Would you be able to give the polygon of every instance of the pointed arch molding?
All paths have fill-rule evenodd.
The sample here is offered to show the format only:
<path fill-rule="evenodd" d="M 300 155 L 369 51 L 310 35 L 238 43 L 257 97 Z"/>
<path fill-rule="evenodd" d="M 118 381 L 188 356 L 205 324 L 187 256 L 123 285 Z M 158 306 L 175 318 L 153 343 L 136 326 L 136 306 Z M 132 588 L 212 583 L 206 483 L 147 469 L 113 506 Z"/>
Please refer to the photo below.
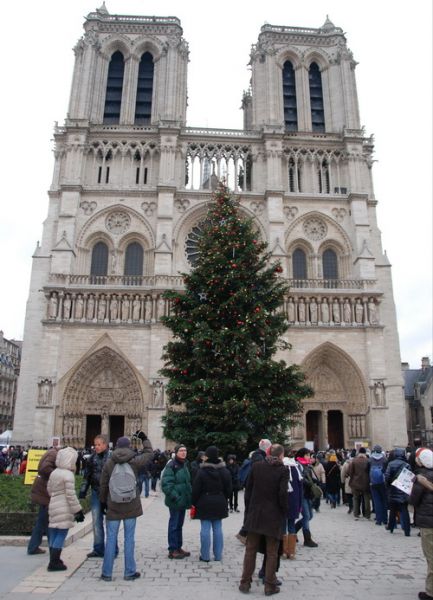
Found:
<path fill-rule="evenodd" d="M 345 408 L 345 412 L 350 415 L 365 415 L 367 411 L 367 387 L 360 369 L 347 353 L 330 342 L 326 342 L 312 351 L 301 364 L 308 382 L 315 390 L 315 394 L 304 402 L 307 409 L 309 403 L 317 404 L 323 403 L 327 405 L 328 409 L 336 408 L 340 405 Z"/>
<path fill-rule="evenodd" d="M 123 415 L 129 419 L 142 419 L 144 412 L 144 400 L 140 383 L 133 369 L 125 358 L 108 346 L 104 346 L 80 361 L 65 387 L 63 398 L 63 416 L 82 417 L 88 414 L 98 414 Z"/>
<path fill-rule="evenodd" d="M 350 239 L 344 229 L 333 219 L 324 213 L 317 211 L 311 211 L 300 215 L 294 220 L 287 229 L 285 234 L 286 248 L 292 247 L 292 237 L 295 236 L 295 239 L 299 239 L 303 237 L 302 230 L 298 230 L 305 220 L 313 217 L 324 221 L 328 227 L 328 232 L 325 239 L 320 241 L 321 246 L 325 243 L 329 243 L 331 240 L 335 243 L 339 243 L 342 247 L 346 255 L 351 255 L 353 250 Z"/>

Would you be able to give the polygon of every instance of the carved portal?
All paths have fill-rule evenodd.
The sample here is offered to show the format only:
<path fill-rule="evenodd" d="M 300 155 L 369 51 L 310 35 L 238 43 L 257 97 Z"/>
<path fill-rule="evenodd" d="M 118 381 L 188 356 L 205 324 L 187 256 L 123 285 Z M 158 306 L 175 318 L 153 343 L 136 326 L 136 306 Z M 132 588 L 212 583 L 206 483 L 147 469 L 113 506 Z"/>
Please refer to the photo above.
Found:
<path fill-rule="evenodd" d="M 110 348 L 104 347 L 82 361 L 71 377 L 65 389 L 63 396 L 63 433 L 66 443 L 80 446 L 84 446 L 85 434 L 86 415 L 101 415 L 101 428 L 108 431 L 108 422 L 109 416 L 123 416 L 125 420 L 125 435 L 145 427 L 144 402 L 142 391 L 135 372 L 131 367 L 120 355 Z"/>

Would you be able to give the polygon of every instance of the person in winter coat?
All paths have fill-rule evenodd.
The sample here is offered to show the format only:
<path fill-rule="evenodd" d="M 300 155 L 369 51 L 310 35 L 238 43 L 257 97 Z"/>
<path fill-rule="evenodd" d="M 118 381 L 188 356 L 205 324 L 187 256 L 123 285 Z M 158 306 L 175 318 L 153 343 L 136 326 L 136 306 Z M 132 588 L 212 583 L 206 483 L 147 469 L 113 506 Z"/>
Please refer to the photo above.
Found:
<path fill-rule="evenodd" d="M 318 480 L 323 493 L 325 493 L 326 487 L 326 476 L 325 467 L 319 459 L 316 454 L 311 454 L 310 459 L 310 463 L 313 470 Z M 313 507 L 316 512 L 320 512 L 320 507 L 321 499 L 316 497 L 313 501 Z"/>
<path fill-rule="evenodd" d="M 410 536 L 410 519 L 408 511 L 408 495 L 396 487 L 392 483 L 399 475 L 403 468 L 411 469 L 406 459 L 406 453 L 404 448 L 396 448 L 393 452 L 393 458 L 388 464 L 385 474 L 385 480 L 387 491 L 389 510 L 388 530 L 393 533 L 396 523 L 397 512 L 400 514 L 400 519 L 401 525 L 406 537 Z"/>
<path fill-rule="evenodd" d="M 345 461 L 341 468 L 340 475 L 343 486 L 344 496 L 346 500 L 348 507 L 348 514 L 351 514 L 353 511 L 353 493 L 349 481 L 349 471 L 348 473 L 350 463 L 356 455 L 356 450 L 353 449 Z"/>
<path fill-rule="evenodd" d="M 123 521 L 124 537 L 124 580 L 134 580 L 140 577 L 140 573 L 136 571 L 136 563 L 134 554 L 135 546 L 135 537 L 136 519 L 143 514 L 140 496 L 140 491 L 137 484 L 139 470 L 152 459 L 153 453 L 151 445 L 144 432 L 140 432 L 139 437 L 142 442 L 143 448 L 142 452 L 137 454 L 131 447 L 131 440 L 125 436 L 118 438 L 115 449 L 104 465 L 101 476 L 99 496 L 103 510 L 106 511 L 106 520 L 107 536 L 101 578 L 105 581 L 111 581 L 120 525 Z M 131 467 L 136 479 L 135 497 L 129 502 L 116 502 L 112 499 L 110 489 L 110 478 L 116 465 L 121 465 L 126 463 Z"/>
<path fill-rule="evenodd" d="M 366 519 L 370 519 L 371 513 L 371 498 L 370 491 L 369 468 L 369 462 L 366 453 L 366 447 L 359 447 L 358 454 L 349 464 L 348 470 L 349 478 L 349 484 L 352 490 L 353 496 L 354 511 L 353 512 L 355 520 L 358 520 L 360 516 L 361 501 L 361 497 L 363 497 L 364 503 L 364 516 Z"/>
<path fill-rule="evenodd" d="M 240 592 L 246 593 L 250 591 L 252 576 L 254 572 L 257 552 L 263 535 L 266 539 L 265 595 L 272 595 L 279 592 L 276 576 L 279 545 L 284 533 L 288 507 L 288 490 L 289 474 L 283 463 L 284 449 L 280 444 L 273 444 L 265 460 L 254 463 L 247 481 L 245 492 L 246 498 L 246 514 L 245 527 L 248 533 L 243 564 L 243 570 L 239 587 Z"/>
<path fill-rule="evenodd" d="M 296 552 L 296 528 L 295 524 L 298 519 L 302 509 L 303 493 L 303 487 L 301 469 L 299 465 L 293 457 L 290 458 L 284 457 L 283 462 L 289 472 L 288 501 L 287 528 L 287 532 L 283 538 L 283 556 L 289 559 L 294 559 Z"/>
<path fill-rule="evenodd" d="M 304 546 L 312 548 L 318 547 L 318 545 L 312 538 L 310 528 L 310 522 L 313 517 L 313 510 L 312 506 L 314 499 L 313 488 L 313 484 L 319 485 L 319 483 L 310 464 L 310 450 L 306 448 L 301 448 L 296 453 L 295 457 L 299 467 L 302 477 L 303 490 L 302 507 L 302 518 L 297 521 L 295 528 L 297 532 L 302 528 L 304 540 Z"/>
<path fill-rule="evenodd" d="M 40 546 L 44 535 L 48 535 L 48 507 L 50 499 L 47 489 L 47 483 L 51 474 L 56 467 L 56 460 L 58 449 L 56 446 L 48 450 L 41 458 L 38 465 L 38 473 L 32 485 L 31 492 L 31 502 L 39 506 L 38 515 L 29 540 L 27 550 L 27 554 L 32 555 L 46 553 Z"/>
<path fill-rule="evenodd" d="M 183 559 L 190 556 L 190 553 L 182 548 L 183 540 L 183 532 L 182 532 L 186 509 L 190 508 L 192 503 L 192 492 L 190 472 L 186 462 L 187 454 L 187 450 L 184 444 L 179 444 L 175 447 L 174 458 L 167 463 L 162 476 L 161 488 L 165 496 L 165 505 L 169 508 L 170 516 L 168 526 L 168 558 L 173 559 Z"/>
<path fill-rule="evenodd" d="M 218 456 L 219 450 L 214 446 L 210 446 L 205 450 L 206 461 L 202 463 L 192 485 L 192 503 L 196 508 L 196 517 L 201 520 L 200 543 L 200 561 L 210 562 L 211 530 L 213 535 L 213 552 L 215 561 L 222 561 L 223 542 L 222 519 L 228 517 L 227 502 L 232 492 L 232 481 L 230 473 L 225 464 Z"/>
<path fill-rule="evenodd" d="M 420 528 L 422 549 L 427 563 L 427 574 L 425 588 L 425 592 L 419 592 L 418 597 L 421 600 L 433 600 L 433 491 L 420 482 L 420 476 L 426 478 L 429 483 L 433 485 L 433 454 L 432 450 L 425 448 L 417 448 L 415 455 L 415 461 L 418 472 L 417 479 L 414 483 L 408 502 L 416 508 L 415 517 L 415 525 Z"/>
<path fill-rule="evenodd" d="M 50 560 L 47 571 L 59 571 L 67 568 L 60 558 L 63 546 L 69 529 L 74 525 L 74 521 L 80 522 L 84 521 L 84 515 L 75 490 L 75 472 L 78 453 L 74 448 L 66 447 L 57 451 L 56 462 L 56 469 L 52 471 L 47 484 L 47 491 L 50 497 L 48 509 L 49 517 L 49 530 Z"/>
<path fill-rule="evenodd" d="M 232 492 L 229 498 L 229 506 L 230 512 L 239 512 L 238 505 L 238 492 L 240 488 L 239 471 L 239 466 L 236 460 L 236 455 L 232 454 L 227 456 L 227 468 L 230 472 L 232 485 Z"/>
<path fill-rule="evenodd" d="M 329 454 L 328 461 L 325 466 L 326 482 L 326 492 L 331 505 L 334 510 L 339 502 L 341 484 L 340 467 L 337 461 L 337 457 L 335 452 Z"/>
<path fill-rule="evenodd" d="M 91 489 L 91 505 L 93 532 L 93 550 L 87 554 L 87 558 L 96 558 L 104 556 L 105 544 L 104 517 L 99 496 L 100 486 L 100 480 L 103 468 L 109 456 L 108 441 L 106 435 L 100 434 L 94 438 L 94 451 L 86 462 L 83 480 L 78 497 L 81 499 L 85 498 L 90 487 Z"/>
<path fill-rule="evenodd" d="M 375 445 L 369 459 L 370 465 L 369 471 L 371 492 L 374 505 L 375 517 L 376 525 L 387 525 L 388 521 L 388 506 L 384 476 L 386 463 L 386 458 L 381 446 L 379 445 Z"/>

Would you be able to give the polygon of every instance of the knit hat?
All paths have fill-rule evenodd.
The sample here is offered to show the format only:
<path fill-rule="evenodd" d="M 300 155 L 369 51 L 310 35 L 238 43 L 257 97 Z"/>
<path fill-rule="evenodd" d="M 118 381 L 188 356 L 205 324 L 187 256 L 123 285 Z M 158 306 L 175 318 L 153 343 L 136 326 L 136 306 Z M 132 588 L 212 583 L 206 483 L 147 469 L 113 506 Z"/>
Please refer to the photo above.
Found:
<path fill-rule="evenodd" d="M 416 460 L 419 464 L 428 469 L 433 469 L 433 451 L 427 448 L 418 448 L 415 454 Z"/>
<path fill-rule="evenodd" d="M 117 439 L 116 448 L 130 448 L 131 444 L 129 437 L 123 436 Z"/>
<path fill-rule="evenodd" d="M 186 450 L 186 446 L 183 444 L 180 444 L 176 445 L 174 450 L 175 454 L 176 455 L 181 448 L 185 448 Z"/>
<path fill-rule="evenodd" d="M 215 446 L 210 446 L 206 449 L 205 454 L 208 460 L 208 462 L 213 463 L 217 463 L 219 459 L 219 451 L 217 447 Z"/>
<path fill-rule="evenodd" d="M 381 453 L 382 451 L 382 446 L 378 445 L 375 445 L 373 448 L 373 452 L 377 453 Z"/>

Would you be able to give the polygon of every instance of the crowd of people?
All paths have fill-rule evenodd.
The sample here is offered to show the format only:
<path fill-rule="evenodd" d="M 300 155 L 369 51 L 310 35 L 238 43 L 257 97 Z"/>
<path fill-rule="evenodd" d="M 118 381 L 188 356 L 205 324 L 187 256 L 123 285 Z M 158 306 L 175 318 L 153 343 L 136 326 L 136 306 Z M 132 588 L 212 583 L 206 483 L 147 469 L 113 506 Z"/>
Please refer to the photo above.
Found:
<path fill-rule="evenodd" d="M 183 547 L 183 526 L 187 511 L 200 522 L 200 550 L 198 561 L 222 561 L 224 549 L 223 520 L 232 512 L 240 512 L 238 492 L 244 488 L 244 517 L 242 527 L 235 537 L 246 546 L 239 588 L 240 592 L 249 593 L 258 552 L 264 555 L 258 575 L 264 585 L 265 596 L 278 593 L 282 584 L 277 575 L 281 557 L 294 560 L 300 533 L 305 547 L 315 548 L 319 545 L 311 533 L 311 522 L 324 501 L 335 511 L 346 507 L 355 520 L 372 521 L 392 534 L 399 525 L 406 536 L 410 536 L 412 527 L 418 527 L 423 552 L 427 562 L 426 590 L 419 593 L 419 599 L 433 599 L 433 451 L 428 448 L 396 448 L 387 453 L 377 444 L 371 451 L 364 447 L 353 450 L 332 449 L 316 453 L 307 448 L 289 451 L 267 439 L 260 440 L 257 447 L 240 465 L 235 454 L 228 454 L 225 461 L 215 445 L 199 451 L 191 463 L 188 459 L 188 450 L 184 444 L 177 444 L 173 452 L 154 451 L 144 432 L 137 432 L 132 438 L 120 437 L 112 450 L 105 435 L 95 436 L 93 451 L 79 453 L 71 447 L 49 449 L 41 459 L 31 494 L 32 501 L 39 506 L 38 516 L 27 549 L 28 554 L 41 554 L 42 535 L 47 535 L 50 555 L 48 571 L 66 570 L 61 554 L 68 531 L 75 522 L 85 520 L 80 501 L 90 493 L 93 530 L 93 546 L 87 557 L 102 559 L 101 580 L 111 582 L 114 560 L 119 551 L 118 535 L 121 522 L 124 530 L 124 579 L 129 580 L 140 578 L 135 559 L 135 520 L 143 513 L 140 497 L 157 490 L 158 479 L 169 512 L 167 535 L 168 559 L 183 560 L 192 554 Z M 410 492 L 397 484 L 404 470 L 412 480 Z M 10 461 L 24 460 L 26 456 L 8 448 L 7 454 Z M 75 491 L 75 473 L 83 474 L 83 483 L 77 496 Z M 413 507 L 413 523 L 408 508 L 410 503 Z"/>

